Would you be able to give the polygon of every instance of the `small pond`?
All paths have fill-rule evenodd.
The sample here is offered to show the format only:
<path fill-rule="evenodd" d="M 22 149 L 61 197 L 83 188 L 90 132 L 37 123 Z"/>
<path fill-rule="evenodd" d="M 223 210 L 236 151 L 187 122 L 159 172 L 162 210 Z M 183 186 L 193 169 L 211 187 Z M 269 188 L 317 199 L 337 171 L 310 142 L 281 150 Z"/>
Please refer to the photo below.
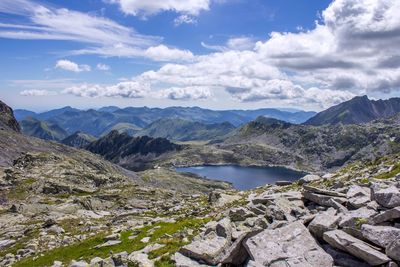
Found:
<path fill-rule="evenodd" d="M 307 174 L 305 173 L 296 171 L 281 167 L 249 167 L 226 165 L 221 166 L 208 166 L 188 167 L 176 168 L 176 171 L 194 173 L 198 175 L 209 179 L 226 181 L 232 183 L 235 188 L 241 190 L 245 190 L 250 189 L 267 184 L 273 184 L 277 181 L 295 181 Z"/>

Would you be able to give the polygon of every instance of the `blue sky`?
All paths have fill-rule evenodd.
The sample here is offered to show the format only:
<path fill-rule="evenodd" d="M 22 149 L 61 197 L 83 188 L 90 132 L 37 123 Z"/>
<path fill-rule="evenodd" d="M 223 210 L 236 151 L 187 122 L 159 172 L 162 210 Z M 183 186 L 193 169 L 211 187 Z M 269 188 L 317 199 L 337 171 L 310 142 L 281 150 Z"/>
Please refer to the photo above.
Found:
<path fill-rule="evenodd" d="M 395 15 L 400 13 L 400 5 L 394 0 L 283 0 L 279 1 L 267 0 L 162 0 L 105 0 L 59 1 L 2 0 L 0 4 L 0 77 L 1 83 L 0 98 L 15 108 L 43 110 L 69 105 L 81 108 L 101 107 L 106 105 L 129 106 L 200 106 L 214 109 L 276 107 L 293 107 L 311 110 L 319 110 L 360 95 L 366 94 L 374 98 L 386 98 L 398 95 L 400 80 L 399 48 L 395 45 L 399 40 L 400 19 Z"/>

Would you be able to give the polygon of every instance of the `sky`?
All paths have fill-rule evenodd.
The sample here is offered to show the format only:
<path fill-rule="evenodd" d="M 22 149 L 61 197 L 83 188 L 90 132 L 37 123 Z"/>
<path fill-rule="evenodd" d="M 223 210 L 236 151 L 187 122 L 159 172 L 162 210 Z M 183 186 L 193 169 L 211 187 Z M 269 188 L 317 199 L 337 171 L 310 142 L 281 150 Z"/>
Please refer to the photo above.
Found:
<path fill-rule="evenodd" d="M 170 0 L 82 0 L 76 1 L 46 0 L 0 0 L 0 98 L 12 107 L 43 111 L 68 105 L 79 108 L 95 108 L 112 105 L 123 107 L 132 106 L 164 107 L 171 106 L 197 106 L 213 109 L 252 109 L 270 107 L 294 108 L 318 111 L 360 95 L 367 95 L 374 100 L 400 96 L 400 1 L 396 0 Z"/>

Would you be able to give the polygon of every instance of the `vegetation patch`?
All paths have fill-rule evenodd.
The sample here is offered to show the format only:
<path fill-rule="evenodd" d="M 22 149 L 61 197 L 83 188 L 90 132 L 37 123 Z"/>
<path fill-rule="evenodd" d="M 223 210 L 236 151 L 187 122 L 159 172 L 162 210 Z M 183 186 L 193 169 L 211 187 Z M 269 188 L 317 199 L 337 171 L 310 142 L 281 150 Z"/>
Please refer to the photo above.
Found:
<path fill-rule="evenodd" d="M 395 165 L 394 166 L 389 172 L 382 173 L 376 176 L 375 178 L 378 179 L 387 179 L 395 177 L 396 175 L 400 173 L 400 163 L 399 163 Z"/>

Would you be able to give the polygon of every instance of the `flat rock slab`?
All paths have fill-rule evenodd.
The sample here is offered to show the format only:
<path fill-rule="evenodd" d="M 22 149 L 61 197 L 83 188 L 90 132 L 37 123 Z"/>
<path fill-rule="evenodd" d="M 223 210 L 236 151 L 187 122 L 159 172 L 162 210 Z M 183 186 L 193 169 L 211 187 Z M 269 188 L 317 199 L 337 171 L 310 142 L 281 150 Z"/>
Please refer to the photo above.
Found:
<path fill-rule="evenodd" d="M 390 258 L 384 254 L 374 249 L 366 243 L 360 240 L 355 238 L 352 236 L 341 230 L 332 230 L 334 231 L 325 232 L 323 236 L 324 240 L 333 247 L 347 252 L 358 258 L 362 259 L 371 265 L 374 266 L 380 265 L 390 261 Z"/>
<path fill-rule="evenodd" d="M 247 240 L 244 245 L 250 256 L 252 266 L 308 266 L 312 267 L 329 266 L 333 266 L 333 258 L 325 252 L 316 242 L 307 229 L 301 222 L 294 222 L 283 227 L 273 230 L 265 230 Z"/>
<path fill-rule="evenodd" d="M 333 207 L 333 204 L 331 200 L 335 200 L 337 202 L 341 204 L 345 203 L 347 200 L 346 198 L 333 196 L 323 194 L 315 193 L 308 191 L 304 191 L 303 193 L 303 197 L 306 199 L 311 201 L 317 204 L 322 206 Z"/>
<path fill-rule="evenodd" d="M 339 192 L 323 189 L 307 185 L 303 185 L 303 188 L 307 191 L 319 194 L 331 196 L 346 198 L 346 194 L 341 193 Z"/>
<path fill-rule="evenodd" d="M 395 186 L 391 186 L 391 187 L 383 189 L 378 190 L 373 192 L 373 196 L 375 201 L 382 206 L 388 208 L 392 208 L 399 207 L 400 205 L 400 190 L 396 187 Z"/>
<path fill-rule="evenodd" d="M 364 223 L 377 214 L 375 210 L 364 207 L 363 207 L 356 210 L 353 210 L 343 214 L 341 220 L 339 224 L 340 227 L 359 227 L 360 222 L 364 222 Z"/>

